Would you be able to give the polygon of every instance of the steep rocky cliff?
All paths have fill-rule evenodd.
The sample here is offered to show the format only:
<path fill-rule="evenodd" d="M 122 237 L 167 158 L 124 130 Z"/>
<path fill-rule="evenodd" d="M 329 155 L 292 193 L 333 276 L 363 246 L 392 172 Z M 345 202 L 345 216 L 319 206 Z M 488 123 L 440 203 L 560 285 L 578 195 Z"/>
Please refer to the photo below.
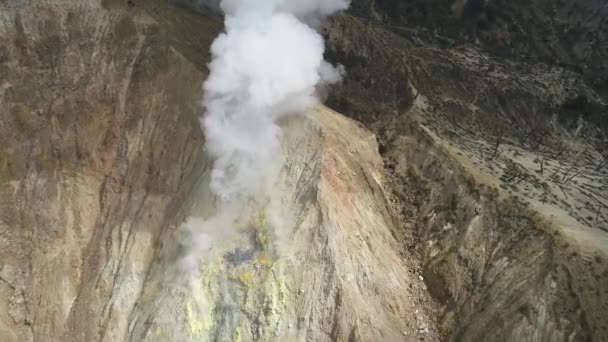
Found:
<path fill-rule="evenodd" d="M 197 1 L 27 1 L 0 1 L 0 326 L 0 341 L 171 341 L 178 340 L 391 341 L 444 340 L 467 341 L 607 341 L 608 291 L 608 189 L 606 155 L 606 6 L 600 1 L 423 1 L 357 0 L 350 11 L 334 19 L 328 33 L 328 58 L 347 66 L 347 79 L 329 94 L 329 105 L 364 125 L 319 105 L 307 120 L 286 120 L 281 172 L 270 197 L 245 210 L 234 247 L 207 258 L 195 287 L 184 288 L 176 268 L 186 218 L 205 219 L 213 213 L 214 200 L 206 186 L 209 166 L 198 121 L 209 44 L 222 28 L 220 19 Z M 279 230 L 269 230 L 270 211 L 280 202 L 292 219 Z"/>
<path fill-rule="evenodd" d="M 286 133 L 284 166 L 272 197 L 244 212 L 236 248 L 206 259 L 196 291 L 182 288 L 176 264 L 180 251 L 180 228 L 188 216 L 203 219 L 212 214 L 214 200 L 205 185 L 208 167 L 198 122 L 208 45 L 220 28 L 215 19 L 196 16 L 187 11 L 162 2 L 131 6 L 123 1 L 83 2 L 33 1 L 1 4 L 1 62 L 0 122 L 2 145 L 0 196 L 0 339 L 4 341 L 279 340 L 397 340 L 420 335 L 438 341 L 438 332 L 434 329 L 431 299 L 426 294 L 415 259 L 408 263 L 399 256 L 400 248 L 391 234 L 394 224 L 374 135 L 357 123 L 321 107 L 307 120 L 285 122 Z M 277 202 L 290 212 L 291 223 L 282 232 L 268 231 L 266 210 Z"/>
<path fill-rule="evenodd" d="M 152 261 L 173 227 L 181 223 L 183 202 L 206 163 L 200 152 L 202 137 L 197 126 L 198 102 L 204 73 L 168 44 L 169 38 L 151 17 L 125 11 L 109 11 L 96 2 L 41 1 L 37 2 L 5 2 L 1 4 L 0 59 L 1 163 L 0 278 L 2 303 L 0 313 L 2 341 L 51 340 L 120 340 L 130 323 L 132 311 L 138 300 Z"/>
<path fill-rule="evenodd" d="M 445 334 L 455 340 L 505 340 L 522 341 L 585 340 L 604 341 L 608 336 L 603 318 L 608 308 L 606 294 L 608 242 L 607 237 L 608 180 L 606 167 L 607 113 L 604 83 L 606 37 L 605 4 L 597 2 L 404 1 L 355 1 L 352 10 L 337 19 L 328 35 L 330 59 L 344 63 L 349 72 L 343 84 L 330 94 L 329 104 L 368 125 L 378 136 L 385 166 L 401 210 L 403 229 L 398 231 L 405 248 L 416 247 L 424 262 L 425 280 L 443 308 L 439 323 Z M 582 36 L 589 31 L 589 39 Z"/>

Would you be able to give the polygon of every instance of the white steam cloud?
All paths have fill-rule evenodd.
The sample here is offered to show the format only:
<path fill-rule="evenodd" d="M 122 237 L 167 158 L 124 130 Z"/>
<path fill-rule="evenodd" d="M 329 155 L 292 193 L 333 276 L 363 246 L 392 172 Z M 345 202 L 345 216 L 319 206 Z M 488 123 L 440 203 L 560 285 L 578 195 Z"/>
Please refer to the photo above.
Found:
<path fill-rule="evenodd" d="M 206 150 L 213 162 L 209 187 L 218 200 L 213 216 L 205 220 L 192 218 L 183 226 L 185 254 L 180 264 L 182 271 L 186 272 L 191 289 L 197 288 L 200 263 L 210 249 L 234 248 L 233 240 L 238 239 L 236 226 L 245 224 L 254 211 L 249 204 L 260 199 L 267 200 L 273 182 L 279 173 L 282 130 L 278 122 L 280 118 L 291 115 L 306 115 L 318 101 L 317 91 L 322 86 L 337 82 L 341 76 L 341 70 L 324 61 L 324 40 L 315 28 L 325 17 L 348 7 L 350 0 L 224 0 L 219 4 L 225 15 L 225 31 L 216 39 L 211 48 L 212 61 L 209 65 L 210 74 L 204 85 L 204 100 L 205 114 L 201 121 L 206 141 Z M 281 216 L 283 210 L 272 202 L 265 210 L 271 225 L 280 225 L 290 219 Z M 273 236 L 285 235 L 278 233 Z"/>
<path fill-rule="evenodd" d="M 265 0 L 225 0 L 220 4 L 225 14 L 226 31 L 217 38 L 211 49 L 213 59 L 210 65 L 210 75 L 204 86 L 206 114 L 202 122 L 207 144 L 208 152 L 215 162 L 212 173 L 211 188 L 223 201 L 241 200 L 264 192 L 269 182 L 275 175 L 272 165 L 280 144 L 281 130 L 276 121 L 282 116 L 304 113 L 317 102 L 316 87 L 321 84 L 337 82 L 340 72 L 323 60 L 324 44 L 322 37 L 311 27 L 305 23 L 346 8 L 349 2 L 345 0 Z"/>

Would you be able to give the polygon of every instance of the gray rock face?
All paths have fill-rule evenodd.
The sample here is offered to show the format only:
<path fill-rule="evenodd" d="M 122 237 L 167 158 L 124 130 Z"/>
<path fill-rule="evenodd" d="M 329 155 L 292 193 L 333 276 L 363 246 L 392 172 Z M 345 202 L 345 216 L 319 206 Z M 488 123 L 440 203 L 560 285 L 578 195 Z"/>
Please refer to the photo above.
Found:
<path fill-rule="evenodd" d="M 330 94 L 329 104 L 368 125 L 377 135 L 387 172 L 394 178 L 391 184 L 401 209 L 403 231 L 397 230 L 405 249 L 415 248 L 423 255 L 425 284 L 442 304 L 440 326 L 453 340 L 480 341 L 606 340 L 606 298 L 608 229 L 608 186 L 604 161 L 607 132 L 606 99 L 601 89 L 582 69 L 595 65 L 589 60 L 579 59 L 571 65 L 558 65 L 573 56 L 572 44 L 584 41 L 561 34 L 534 31 L 543 17 L 554 18 L 541 2 L 489 2 L 472 13 L 474 1 L 378 1 L 355 1 L 353 10 L 336 19 L 328 35 L 330 59 L 344 63 L 348 72 L 345 81 Z M 510 19 L 502 26 L 478 26 L 479 22 L 492 8 Z M 516 42 L 490 40 L 481 33 L 500 32 L 497 27 L 518 37 Z M 589 7 L 569 12 L 568 18 L 586 15 Z M 588 2 L 595 14 L 604 10 L 603 4 Z M 460 7 L 460 18 L 453 17 L 452 6 Z M 553 1 L 556 7 L 573 4 Z M 551 42 L 540 42 L 547 36 Z"/>
<path fill-rule="evenodd" d="M 286 120 L 281 171 L 271 195 L 245 209 L 235 243 L 205 260 L 192 286 L 184 288 L 175 264 L 181 255 L 182 225 L 187 216 L 204 220 L 213 215 L 214 201 L 205 185 L 209 163 L 202 150 L 205 141 L 199 129 L 200 102 L 209 45 L 221 28 L 221 22 L 163 1 L 0 1 L 0 341 L 173 341 L 177 340 L 264 341 L 458 340 L 477 341 L 605 340 L 608 295 L 607 236 L 602 230 L 608 219 L 608 212 L 598 205 L 607 194 L 604 168 L 595 170 L 601 153 L 603 94 L 587 72 L 521 61 L 520 52 L 540 58 L 559 55 L 560 63 L 582 65 L 603 55 L 601 49 L 572 48 L 561 34 L 555 33 L 555 50 L 545 55 L 544 45 L 517 35 L 522 29 L 534 31 L 551 3 L 561 13 L 570 6 L 562 2 L 522 4 L 492 1 L 478 8 L 473 1 L 355 1 L 353 11 L 338 18 L 329 34 L 329 55 L 349 68 L 347 80 L 330 95 L 330 102 L 374 131 L 321 106 L 306 120 Z M 564 14 L 568 23 L 602 7 L 590 0 L 584 8 Z M 280 203 L 291 219 L 282 226 L 268 213 Z M 503 40 L 492 43 L 491 37 L 504 28 L 513 37 L 507 52 Z M 498 20 L 482 24 L 492 16 L 492 6 L 499 6 Z M 562 26 L 555 22 L 547 27 L 558 33 Z M 601 29 L 604 18 L 588 25 Z M 455 11 L 461 19 L 435 20 L 451 17 Z"/>
<path fill-rule="evenodd" d="M 161 1 L 134 4 L 110 0 L 100 2 L 42 1 L 0 4 L 0 72 L 0 140 L 0 341 L 78 341 L 273 340 L 306 341 L 400 339 L 404 336 L 417 337 L 419 322 L 427 322 L 421 333 L 430 340 L 440 339 L 427 310 L 433 306 L 412 266 L 401 259 L 391 231 L 394 223 L 384 187 L 382 165 L 373 134 L 360 125 L 322 107 L 309 120 L 285 123 L 289 138 L 285 142 L 284 165 L 270 202 L 256 204 L 242 229 L 243 245 L 227 250 L 220 258 L 204 260 L 202 272 L 194 287 L 182 289 L 175 263 L 180 254 L 179 229 L 187 215 L 204 219 L 213 213 L 213 200 L 205 186 L 207 167 L 199 125 L 201 91 L 208 45 L 219 29 L 215 19 L 200 17 Z M 264 213 L 275 200 L 290 210 L 293 230 L 271 231 Z"/>
<path fill-rule="evenodd" d="M 524 196 L 513 196 L 494 187 L 497 181 L 491 173 L 470 162 L 467 157 L 458 155 L 461 149 L 449 147 L 447 141 L 424 130 L 413 129 L 401 132 L 387 149 L 386 159 L 394 163 L 392 174 L 395 192 L 403 206 L 404 220 L 412 216 L 421 241 L 419 249 L 424 256 L 424 279 L 434 296 L 442 303 L 443 313 L 440 325 L 456 340 L 479 341 L 555 341 L 567 339 L 578 341 L 592 340 L 603 341 L 607 327 L 604 318 L 606 313 L 608 274 L 606 266 L 608 235 L 602 231 L 580 224 L 555 208 L 539 206 Z M 403 240 L 406 246 L 412 238 L 406 235 Z"/>
<path fill-rule="evenodd" d="M 0 43 L 2 47 L 0 93 L 0 134 L 2 141 L 0 172 L 0 258 L 2 265 L 0 335 L 4 341 L 67 341 L 120 340 L 132 320 L 131 314 L 157 251 L 162 248 L 163 242 L 180 221 L 182 202 L 205 163 L 200 152 L 202 138 L 197 126 L 198 100 L 204 74 L 167 44 L 168 39 L 150 17 L 118 11 L 109 11 L 94 2 L 42 2 L 0 4 Z"/>

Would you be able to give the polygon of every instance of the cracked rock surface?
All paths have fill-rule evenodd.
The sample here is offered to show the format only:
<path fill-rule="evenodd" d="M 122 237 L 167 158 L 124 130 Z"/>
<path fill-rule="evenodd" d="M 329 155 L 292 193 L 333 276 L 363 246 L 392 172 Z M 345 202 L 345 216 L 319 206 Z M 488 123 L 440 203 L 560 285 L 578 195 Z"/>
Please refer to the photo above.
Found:
<path fill-rule="evenodd" d="M 133 7 L 118 1 L 23 1 L 0 3 L 0 241 L 0 339 L 4 341 L 68 341 L 269 340 L 395 340 L 440 339 L 431 314 L 432 304 L 417 271 L 399 256 L 399 247 L 391 232 L 395 224 L 383 178 L 383 167 L 374 135 L 359 124 L 321 106 L 308 119 L 283 123 L 289 133 L 284 148 L 284 164 L 270 201 L 282 201 L 290 211 L 294 227 L 280 240 L 266 231 L 265 215 L 253 215 L 243 233 L 243 245 L 220 258 L 204 262 L 200 293 L 172 291 L 170 277 L 177 253 L 177 229 L 188 215 L 206 218 L 211 198 L 204 185 L 209 164 L 202 151 L 204 139 L 199 128 L 201 86 L 206 75 L 204 65 L 209 42 L 219 30 L 217 22 L 159 2 Z M 193 300 L 204 300 L 211 308 L 204 318 L 192 308 Z M 235 300 L 232 306 L 225 307 L 228 294 Z M 260 213 L 269 204 L 260 202 Z"/>

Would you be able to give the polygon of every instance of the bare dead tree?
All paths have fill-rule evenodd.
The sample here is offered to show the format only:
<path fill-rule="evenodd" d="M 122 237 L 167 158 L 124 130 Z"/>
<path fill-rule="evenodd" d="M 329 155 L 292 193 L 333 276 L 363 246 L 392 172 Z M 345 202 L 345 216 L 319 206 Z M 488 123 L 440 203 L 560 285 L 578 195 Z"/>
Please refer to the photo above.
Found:
<path fill-rule="evenodd" d="M 493 148 L 492 159 L 495 159 L 498 155 L 498 151 L 500 146 L 503 142 L 505 136 L 506 130 L 505 126 L 501 124 L 497 124 L 499 125 L 496 125 L 496 129 L 494 131 L 494 141 Z"/>
<path fill-rule="evenodd" d="M 597 205 L 595 221 L 597 223 L 599 223 L 599 218 L 601 213 L 601 209 L 608 209 L 608 205 L 607 205 L 601 200 L 593 194 L 586 193 L 586 194 L 596 201 Z M 605 229 L 601 228 L 604 230 L 607 230 Z"/>
<path fill-rule="evenodd" d="M 541 157 L 539 158 L 538 158 L 534 161 L 537 162 L 541 168 L 537 171 L 536 172 L 542 175 L 544 172 L 544 168 L 545 160 Z"/>
<path fill-rule="evenodd" d="M 576 172 L 571 176 L 564 180 L 564 183 L 568 183 L 569 182 L 580 174 L 582 172 L 579 170 Z"/>
<path fill-rule="evenodd" d="M 579 170 L 573 175 L 569 177 L 568 176 L 570 172 L 571 171 L 576 168 L 584 155 L 587 152 L 588 148 L 587 146 L 583 151 L 579 152 L 576 158 L 573 162 L 570 168 L 566 170 L 566 171 L 563 175 L 562 180 L 565 184 L 580 174 L 581 171 Z"/>
<path fill-rule="evenodd" d="M 558 159 L 566 152 L 568 146 L 569 145 L 565 142 L 563 137 L 559 137 L 557 141 L 557 152 L 553 155 L 553 159 L 559 160 Z"/>
<path fill-rule="evenodd" d="M 602 157 L 602 158 L 597 165 L 595 169 L 595 171 L 599 172 L 602 169 L 608 165 L 608 148 L 600 152 Z"/>
<path fill-rule="evenodd" d="M 532 135 L 532 150 L 534 151 L 538 151 L 545 141 L 546 138 L 549 133 L 549 130 L 544 127 L 543 128 L 538 130 L 535 134 Z"/>
<path fill-rule="evenodd" d="M 548 116 L 543 114 L 543 112 L 539 113 L 536 107 L 533 107 L 531 114 L 529 118 L 529 129 L 524 139 L 529 142 L 532 150 L 537 151 L 541 148 L 551 134 L 552 130 L 552 123 Z"/>
<path fill-rule="evenodd" d="M 503 180 L 508 183 L 520 184 L 520 183 L 528 178 L 528 174 L 526 172 L 525 168 L 521 165 L 513 161 L 507 160 L 506 167 L 504 171 Z"/>
<path fill-rule="evenodd" d="M 608 165 L 608 158 L 604 157 L 597 165 L 595 170 L 598 171 L 599 171 L 607 165 Z"/>

